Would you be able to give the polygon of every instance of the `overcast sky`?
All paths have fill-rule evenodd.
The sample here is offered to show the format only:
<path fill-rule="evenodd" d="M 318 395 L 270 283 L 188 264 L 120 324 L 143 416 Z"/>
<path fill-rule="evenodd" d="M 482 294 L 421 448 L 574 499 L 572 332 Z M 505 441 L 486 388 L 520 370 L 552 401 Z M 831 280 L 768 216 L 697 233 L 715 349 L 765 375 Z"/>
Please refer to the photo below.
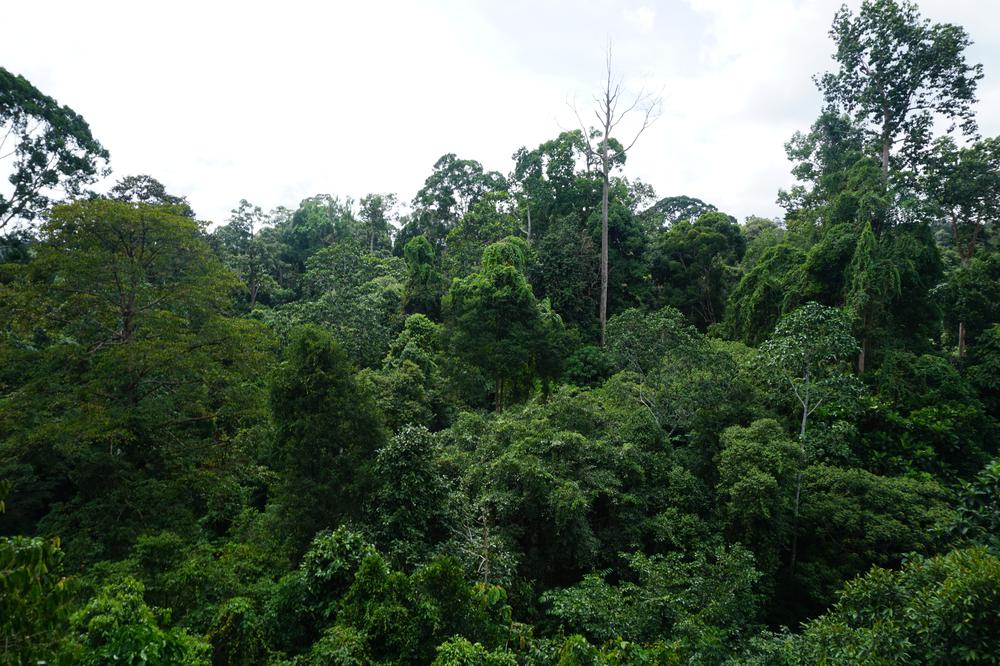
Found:
<path fill-rule="evenodd" d="M 659 196 L 684 194 L 699 197 L 742 219 L 751 214 L 777 216 L 776 191 L 791 182 L 783 145 L 794 131 L 808 128 L 821 106 L 811 75 L 829 68 L 833 46 L 827 34 L 839 2 L 824 0 L 664 0 L 660 2 L 541 0 L 405 2 L 90 2 L 5 2 L 0 15 L 0 65 L 29 79 L 38 88 L 82 114 L 110 153 L 115 177 L 146 172 L 161 180 L 172 194 L 187 196 L 200 218 L 221 222 L 242 197 L 267 208 L 296 205 L 302 198 L 322 192 L 357 198 L 372 191 L 397 193 L 404 202 L 412 199 L 440 155 L 450 152 L 508 174 L 511 154 L 522 145 L 534 147 L 577 124 L 565 101 L 576 96 L 582 109 L 600 85 L 606 40 L 612 40 L 615 64 L 631 88 L 662 90 L 663 114 L 632 152 L 625 173 L 653 185 Z M 1000 3 L 993 0 L 925 0 L 918 2 L 926 18 L 964 25 L 976 43 L 968 57 L 986 66 L 977 108 L 982 133 L 1000 135 Z"/>

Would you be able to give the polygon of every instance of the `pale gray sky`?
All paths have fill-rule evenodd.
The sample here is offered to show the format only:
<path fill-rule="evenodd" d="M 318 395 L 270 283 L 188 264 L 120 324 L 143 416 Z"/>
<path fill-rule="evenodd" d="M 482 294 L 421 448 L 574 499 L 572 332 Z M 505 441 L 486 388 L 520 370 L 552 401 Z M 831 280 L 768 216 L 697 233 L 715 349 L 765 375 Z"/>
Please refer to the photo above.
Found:
<path fill-rule="evenodd" d="M 83 115 L 111 154 L 116 177 L 146 172 L 161 180 L 172 193 L 187 196 L 200 218 L 221 222 L 242 197 L 265 207 L 294 206 L 304 197 L 324 192 L 357 198 L 370 191 L 396 192 L 404 202 L 413 197 L 439 156 L 450 151 L 507 174 L 511 155 L 521 145 L 532 147 L 577 124 L 565 101 L 575 95 L 583 106 L 600 84 L 606 39 L 613 40 L 616 65 L 630 86 L 663 90 L 663 114 L 632 152 L 625 174 L 653 185 L 659 196 L 683 194 L 699 197 L 742 219 L 749 214 L 780 215 L 774 196 L 791 181 L 783 145 L 795 130 L 808 128 L 820 111 L 820 98 L 810 76 L 828 68 L 833 47 L 827 33 L 839 2 L 826 0 L 696 0 L 626 1 L 538 0 L 405 2 L 193 2 L 36 1 L 3 3 L 0 64 Z M 982 133 L 1000 135 L 1000 3 L 993 0 L 924 0 L 919 3 L 924 17 L 964 25 L 976 42 L 968 57 L 986 66 L 978 108 Z"/>

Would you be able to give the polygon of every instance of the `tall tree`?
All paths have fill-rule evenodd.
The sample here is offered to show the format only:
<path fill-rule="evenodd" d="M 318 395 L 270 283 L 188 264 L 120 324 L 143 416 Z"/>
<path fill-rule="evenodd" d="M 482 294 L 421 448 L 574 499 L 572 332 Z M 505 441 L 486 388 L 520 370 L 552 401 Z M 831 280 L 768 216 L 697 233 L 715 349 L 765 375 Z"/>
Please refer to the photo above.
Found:
<path fill-rule="evenodd" d="M 952 281 L 960 285 L 968 275 L 979 245 L 985 241 L 984 234 L 987 225 L 1000 218 L 1000 137 L 983 140 L 966 147 L 958 147 L 950 137 L 943 137 L 935 143 L 925 181 L 931 205 L 935 212 L 946 219 L 951 231 L 951 242 L 959 257 L 958 275 Z M 958 335 L 958 352 L 960 359 L 966 355 L 966 319 L 960 302 L 956 308 L 959 312 Z M 957 289 L 959 301 L 964 300 L 961 288 Z"/>
<path fill-rule="evenodd" d="M 629 97 L 623 86 L 622 78 L 614 74 L 610 44 L 606 53 L 605 82 L 603 88 L 595 98 L 596 106 L 593 111 L 598 124 L 598 129 L 587 131 L 578 110 L 574 107 L 574 111 L 588 141 L 585 147 L 588 158 L 598 165 L 602 182 L 601 211 L 600 299 L 599 304 L 600 344 L 604 346 L 607 317 L 609 266 L 609 227 L 608 218 L 610 179 L 611 169 L 624 163 L 627 154 L 639 138 L 657 117 L 660 109 L 660 100 L 642 90 L 633 97 Z M 642 119 L 628 144 L 624 144 L 612 137 L 612 133 L 634 112 Z"/>
<path fill-rule="evenodd" d="M 764 361 L 772 380 L 789 387 L 800 409 L 799 430 L 799 446 L 802 457 L 806 459 L 806 442 L 809 419 L 824 403 L 836 401 L 844 393 L 854 390 L 854 383 L 844 370 L 844 361 L 858 351 L 857 343 L 851 333 L 851 321 L 845 312 L 810 302 L 782 318 L 771 337 L 761 347 Z M 793 520 L 798 521 L 802 480 L 801 469 L 796 478 L 796 488 L 793 509 Z M 797 541 L 793 534 L 791 567 L 794 571 Z"/>
<path fill-rule="evenodd" d="M 380 249 L 391 249 L 392 220 L 398 202 L 395 194 L 387 193 L 371 193 L 361 198 L 360 203 L 359 217 L 364 229 L 367 249 L 371 253 L 375 252 L 376 246 Z"/>
<path fill-rule="evenodd" d="M 481 271 L 453 283 L 443 302 L 445 325 L 456 353 L 481 369 L 492 382 L 495 390 L 495 407 L 499 411 L 510 398 L 512 389 L 530 386 L 536 375 L 549 366 L 545 356 L 551 352 L 545 318 L 549 309 L 538 303 L 524 274 L 524 239 L 511 238 L 491 245 L 484 252 Z"/>
<path fill-rule="evenodd" d="M 276 455 L 278 468 L 282 474 L 276 498 L 280 508 L 281 527 L 293 552 L 301 554 L 318 530 L 334 528 L 343 520 L 361 517 L 376 452 L 384 443 L 385 438 L 375 406 L 357 385 L 346 354 L 330 335 L 318 327 L 308 325 L 297 330 L 289 344 L 286 359 L 275 373 L 271 390 L 271 402 L 276 428 Z"/>
<path fill-rule="evenodd" d="M 141 174 L 126 176 L 118 180 L 109 192 L 109 198 L 135 203 L 176 206 L 181 213 L 188 217 L 196 217 L 185 197 L 179 197 L 168 193 L 162 183 L 150 175 Z"/>
<path fill-rule="evenodd" d="M 0 289 L 0 319 L 12 322 L 0 352 L 22 370 L 13 385 L 6 385 L 0 420 L 4 437 L 0 459 L 38 476 L 33 494 L 42 493 L 42 505 L 31 520 L 44 517 L 45 530 L 63 535 L 70 558 L 114 556 L 143 529 L 155 530 L 189 521 L 209 486 L 218 485 L 221 459 L 236 451 L 229 446 L 244 418 L 261 408 L 262 329 L 257 323 L 227 316 L 235 280 L 213 255 L 199 224 L 174 208 L 101 199 L 57 206 L 43 226 L 34 261 L 24 267 L 19 280 Z M 207 460 L 215 461 L 213 472 L 203 471 Z"/>
<path fill-rule="evenodd" d="M 16 219 L 32 221 L 50 205 L 52 192 L 57 189 L 70 196 L 80 194 L 84 185 L 107 173 L 108 151 L 93 137 L 86 121 L 69 107 L 60 105 L 52 98 L 42 93 L 22 76 L 16 76 L 0 66 L 0 163 L 12 158 L 11 172 L 8 179 L 13 191 L 0 193 L 0 230 Z"/>
<path fill-rule="evenodd" d="M 266 216 L 260 207 L 242 199 L 237 207 L 231 211 L 228 223 L 216 229 L 213 235 L 220 244 L 220 251 L 224 260 L 240 277 L 246 286 L 249 310 L 254 309 L 263 286 L 274 286 L 274 281 L 268 273 L 269 254 L 266 245 L 262 243 L 259 234 L 266 222 Z"/>
<path fill-rule="evenodd" d="M 706 212 L 693 221 L 682 218 L 658 234 L 651 252 L 651 277 L 663 304 L 678 308 L 702 330 L 721 320 L 729 284 L 735 281 L 735 267 L 745 251 L 745 239 L 734 219 L 720 212 Z"/>
<path fill-rule="evenodd" d="M 883 185 L 887 187 L 894 156 L 900 158 L 896 168 L 913 168 L 919 165 L 926 152 L 935 120 L 942 119 L 958 125 L 969 136 L 977 130 L 972 108 L 978 81 L 982 78 L 982 65 L 967 65 L 964 51 L 972 42 L 963 28 L 950 24 L 933 24 L 921 17 L 915 4 L 906 0 L 865 0 L 856 16 L 845 4 L 836 14 L 830 34 L 838 46 L 834 57 L 840 68 L 816 78 L 830 108 L 846 111 L 861 129 L 880 159 Z"/>
<path fill-rule="evenodd" d="M 876 238 L 871 224 L 866 222 L 857 241 L 851 262 L 847 270 L 848 284 L 846 290 L 846 305 L 854 316 L 860 337 L 860 347 L 857 358 L 858 374 L 864 374 L 866 367 L 866 359 L 871 347 L 873 337 L 885 319 L 885 313 L 894 298 L 899 295 L 901 286 L 899 270 L 889 258 L 891 254 L 879 250 L 879 242 Z"/>

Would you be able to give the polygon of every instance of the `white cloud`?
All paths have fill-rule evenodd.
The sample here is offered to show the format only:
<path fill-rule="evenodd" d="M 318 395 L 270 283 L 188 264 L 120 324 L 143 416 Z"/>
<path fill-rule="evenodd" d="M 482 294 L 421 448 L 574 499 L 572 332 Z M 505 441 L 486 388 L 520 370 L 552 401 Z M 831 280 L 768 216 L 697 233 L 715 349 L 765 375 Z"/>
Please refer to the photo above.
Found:
<path fill-rule="evenodd" d="M 655 10 L 647 6 L 640 6 L 633 9 L 627 9 L 623 12 L 627 22 L 633 26 L 641 33 L 645 34 L 651 32 L 654 26 L 656 14 Z"/>

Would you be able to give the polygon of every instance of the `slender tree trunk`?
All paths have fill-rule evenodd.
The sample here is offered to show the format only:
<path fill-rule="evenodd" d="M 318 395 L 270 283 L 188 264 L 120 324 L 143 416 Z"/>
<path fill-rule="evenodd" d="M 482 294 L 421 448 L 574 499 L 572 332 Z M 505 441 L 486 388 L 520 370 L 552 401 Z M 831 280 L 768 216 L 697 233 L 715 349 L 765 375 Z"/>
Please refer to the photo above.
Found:
<path fill-rule="evenodd" d="M 960 360 L 965 356 L 966 342 L 966 329 L 964 321 L 960 321 L 958 329 L 958 354 Z"/>
<path fill-rule="evenodd" d="M 802 480 L 802 467 L 804 463 L 805 453 L 804 446 L 807 424 L 809 413 L 809 396 L 807 391 L 805 399 L 802 403 L 802 415 L 800 425 L 799 443 L 801 460 L 799 462 L 799 468 L 796 474 L 796 485 L 793 509 L 793 527 L 792 542 L 790 562 L 790 572 L 794 573 L 797 557 L 797 527 L 800 508 L 800 504 Z M 806 378 L 808 383 L 808 372 Z"/>
<path fill-rule="evenodd" d="M 858 368 L 858 374 L 861 375 L 865 372 L 866 358 L 867 338 L 863 338 L 861 342 L 860 350 L 858 356 L 857 362 Z"/>
<path fill-rule="evenodd" d="M 883 121 L 881 136 L 881 156 L 882 178 L 883 186 L 888 190 L 889 163 L 892 140 L 890 125 L 890 117 L 887 99 L 883 97 L 882 103 Z"/>
<path fill-rule="evenodd" d="M 527 230 L 526 239 L 529 244 L 531 243 L 531 217 L 530 204 L 527 208 Z"/>
<path fill-rule="evenodd" d="M 600 322 L 600 347 L 605 347 L 605 337 L 607 314 L 609 271 L 608 258 L 609 232 L 608 215 L 609 181 L 607 158 L 605 156 L 603 168 L 601 235 L 601 254 L 600 265 L 601 279 L 600 310 L 599 314 Z"/>
<path fill-rule="evenodd" d="M 890 145 L 889 137 L 883 136 L 883 141 L 881 154 L 882 172 L 882 177 L 883 185 L 887 186 L 888 184 L 889 165 Z"/>

